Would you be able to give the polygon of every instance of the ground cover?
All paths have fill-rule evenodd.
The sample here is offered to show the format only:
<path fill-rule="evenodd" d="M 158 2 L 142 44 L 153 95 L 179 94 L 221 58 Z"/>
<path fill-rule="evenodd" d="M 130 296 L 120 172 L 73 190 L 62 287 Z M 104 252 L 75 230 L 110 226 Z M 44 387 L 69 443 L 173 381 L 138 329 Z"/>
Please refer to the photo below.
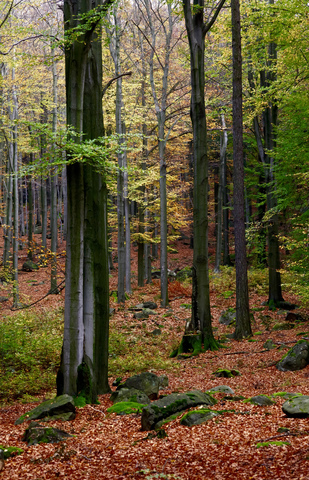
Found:
<path fill-rule="evenodd" d="M 303 319 L 296 322 L 285 322 L 286 312 L 269 309 L 261 304 L 267 299 L 266 271 L 251 271 L 250 306 L 254 315 L 253 328 L 254 334 L 251 339 L 237 342 L 229 338 L 235 327 L 219 324 L 221 312 L 235 306 L 235 278 L 232 269 L 224 269 L 220 276 L 211 275 L 211 300 L 214 330 L 224 348 L 189 358 L 168 358 L 170 354 L 182 337 L 185 321 L 190 315 L 190 281 L 170 283 L 170 305 L 168 309 L 156 308 L 156 314 L 141 320 L 134 318 L 133 306 L 148 300 L 159 302 L 159 280 L 142 288 L 135 287 L 125 306 L 118 306 L 111 295 L 111 306 L 114 310 L 111 318 L 110 371 L 110 386 L 119 377 L 126 378 L 136 373 L 148 371 L 169 376 L 169 385 L 161 393 L 182 392 L 195 389 L 205 391 L 222 384 L 230 386 L 236 394 L 229 401 L 224 394 L 217 394 L 218 404 L 212 408 L 221 413 L 205 424 L 189 427 L 180 424 L 181 416 L 164 425 L 165 438 L 141 430 L 141 414 L 120 415 L 106 411 L 112 404 L 108 395 L 99 396 L 100 404 L 79 408 L 75 420 L 70 422 L 51 421 L 51 426 L 63 429 L 75 436 L 62 443 L 50 445 L 44 444 L 28 447 L 21 440 L 27 425 L 13 425 L 16 419 L 46 398 L 55 396 L 54 384 L 61 344 L 64 291 L 57 295 L 49 295 L 31 308 L 18 311 L 11 311 L 10 285 L 3 285 L 0 295 L 10 299 L 1 303 L 0 414 L 0 444 L 23 448 L 23 453 L 5 461 L 5 466 L 0 475 L 4 479 L 55 479 L 59 478 L 82 479 L 152 479 L 159 478 L 189 480 L 206 479 L 304 479 L 308 477 L 309 459 L 309 427 L 307 419 L 286 418 L 282 410 L 283 394 L 274 396 L 275 404 L 263 408 L 241 399 L 264 394 L 270 396 L 279 392 L 298 392 L 309 396 L 309 367 L 295 372 L 280 372 L 275 366 L 289 348 L 301 338 L 309 336 L 309 326 L 306 309 L 297 309 Z M 21 300 L 25 303 L 33 303 L 43 297 L 49 289 L 49 266 L 36 272 L 20 273 Z M 179 242 L 176 249 L 178 253 L 171 256 L 170 269 L 180 268 L 190 264 L 191 250 Z M 241 375 L 231 378 L 218 378 L 212 373 L 221 368 L 239 371 Z M 300 300 L 285 291 L 285 299 L 296 304 Z M 116 270 L 111 277 L 111 291 L 116 289 Z M 269 350 L 263 346 L 267 340 L 272 340 L 273 348 Z M 137 273 L 137 266 L 132 262 L 133 278 Z"/>

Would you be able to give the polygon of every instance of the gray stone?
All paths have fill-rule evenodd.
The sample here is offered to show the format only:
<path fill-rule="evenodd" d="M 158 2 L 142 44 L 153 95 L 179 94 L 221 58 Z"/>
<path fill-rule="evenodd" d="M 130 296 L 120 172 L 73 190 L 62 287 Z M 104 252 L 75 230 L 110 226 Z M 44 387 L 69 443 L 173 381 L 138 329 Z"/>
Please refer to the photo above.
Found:
<path fill-rule="evenodd" d="M 149 397 L 143 391 L 135 389 L 136 388 L 121 388 L 120 390 L 116 390 L 116 391 L 112 393 L 110 399 L 113 403 L 114 404 L 122 402 L 133 402 L 141 404 L 145 404 L 145 405 L 150 403 Z"/>
<path fill-rule="evenodd" d="M 22 271 L 29 272 L 31 272 L 39 269 L 39 266 L 37 264 L 30 260 L 28 260 L 23 264 L 22 269 Z"/>
<path fill-rule="evenodd" d="M 180 419 L 180 424 L 186 426 L 190 427 L 195 425 L 199 425 L 208 421 L 212 419 L 217 416 L 218 416 L 218 413 L 207 410 L 194 410 L 196 411 L 191 411 L 185 414 L 181 420 Z"/>
<path fill-rule="evenodd" d="M 263 345 L 263 348 L 267 350 L 270 350 L 276 348 L 276 345 L 274 344 L 272 339 L 268 339 Z"/>
<path fill-rule="evenodd" d="M 158 329 L 154 329 L 151 333 L 154 337 L 155 336 L 161 335 L 162 332 L 161 329 L 157 328 Z"/>
<path fill-rule="evenodd" d="M 302 395 L 304 396 L 298 396 L 291 399 L 283 403 L 282 408 L 283 412 L 289 417 L 302 418 L 308 418 L 309 416 L 309 396 L 308 396 Z"/>
<path fill-rule="evenodd" d="M 0 301 L 1 303 L 4 302 L 8 301 L 10 299 L 8 297 L 0 296 Z"/>
<path fill-rule="evenodd" d="M 225 325 L 230 325 L 236 322 L 236 313 L 235 311 L 227 310 L 222 312 L 221 311 L 221 315 L 219 319 L 219 323 Z"/>
<path fill-rule="evenodd" d="M 22 441 L 27 442 L 28 446 L 35 445 L 43 443 L 57 443 L 73 436 L 64 431 L 56 428 L 50 427 L 45 427 L 36 422 L 31 422 L 29 426 L 26 430 L 22 439 Z"/>
<path fill-rule="evenodd" d="M 304 368 L 308 365 L 309 361 L 309 341 L 302 339 L 294 345 L 276 366 L 278 370 L 283 371 L 295 371 L 300 370 Z"/>
<path fill-rule="evenodd" d="M 51 400 L 47 400 L 32 410 L 24 414 L 19 418 L 15 421 L 15 425 L 19 425 L 25 421 L 40 419 L 46 419 L 46 417 L 52 417 L 55 415 L 60 416 L 61 414 L 72 413 L 71 419 L 75 418 L 75 407 L 73 398 L 70 396 L 65 394 L 57 397 Z"/>
<path fill-rule="evenodd" d="M 160 399 L 143 408 L 141 421 L 142 425 L 142 431 L 146 431 L 154 429 L 157 423 L 175 413 L 200 405 L 214 405 L 218 402 L 207 393 L 204 393 L 198 390 L 188 392 L 179 394 L 174 393 Z"/>
<path fill-rule="evenodd" d="M 158 396 L 160 382 L 158 376 L 150 372 L 144 372 L 140 374 L 133 376 L 129 378 L 122 384 L 117 387 L 117 390 L 124 388 L 134 388 L 143 392 L 151 399 L 156 399 Z"/>
<path fill-rule="evenodd" d="M 218 386 L 214 387 L 207 391 L 207 393 L 211 393 L 209 394 L 216 393 L 224 393 L 234 395 L 235 393 L 229 386 L 223 385 Z"/>
<path fill-rule="evenodd" d="M 275 404 L 275 402 L 271 400 L 268 396 L 264 395 L 259 395 L 257 396 L 251 397 L 249 400 L 252 404 L 260 406 L 270 406 Z"/>
<path fill-rule="evenodd" d="M 145 319 L 149 318 L 149 314 L 144 311 L 140 311 L 142 312 L 138 312 L 134 313 L 133 318 L 140 319 Z"/>
<path fill-rule="evenodd" d="M 151 315 L 157 315 L 157 311 L 156 313 L 153 309 L 147 308 L 145 308 L 142 310 L 144 314 Z"/>
<path fill-rule="evenodd" d="M 155 302 L 149 301 L 147 301 L 142 304 L 142 308 L 144 308 L 153 310 L 158 308 L 158 306 Z"/>
<path fill-rule="evenodd" d="M 163 389 L 167 387 L 168 387 L 169 383 L 168 377 L 166 375 L 162 375 L 158 377 L 159 379 L 159 389 Z"/>

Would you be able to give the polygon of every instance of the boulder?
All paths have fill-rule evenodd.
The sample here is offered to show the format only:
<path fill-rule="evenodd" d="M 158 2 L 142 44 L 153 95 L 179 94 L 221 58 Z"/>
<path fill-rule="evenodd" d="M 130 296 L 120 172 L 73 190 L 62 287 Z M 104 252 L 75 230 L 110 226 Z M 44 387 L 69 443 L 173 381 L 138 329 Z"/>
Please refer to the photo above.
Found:
<path fill-rule="evenodd" d="M 211 374 L 217 377 L 232 378 L 236 376 L 240 376 L 241 375 L 239 371 L 235 369 L 230 370 L 225 368 L 219 368 L 214 372 Z"/>
<path fill-rule="evenodd" d="M 64 414 L 65 420 L 73 420 L 75 417 L 75 407 L 73 398 L 70 396 L 65 394 L 57 397 L 51 400 L 47 400 L 32 410 L 24 414 L 19 418 L 15 421 L 15 425 L 19 425 L 25 421 L 40 419 L 54 419 L 55 415 L 59 420 Z M 68 419 L 68 414 L 70 414 Z"/>
<path fill-rule="evenodd" d="M 39 269 L 39 266 L 34 262 L 30 260 L 28 260 L 23 264 L 22 269 L 22 271 L 29 272 L 31 272 Z"/>
<path fill-rule="evenodd" d="M 133 402 L 146 405 L 150 403 L 149 397 L 142 391 L 134 388 L 122 388 L 119 390 L 117 390 L 111 394 L 110 400 L 115 404 L 121 402 Z"/>
<path fill-rule="evenodd" d="M 263 348 L 267 350 L 270 350 L 276 348 L 276 343 L 275 345 L 272 339 L 268 339 L 263 345 Z"/>
<path fill-rule="evenodd" d="M 160 390 L 165 388 L 168 387 L 169 383 L 168 377 L 166 375 L 162 375 L 158 377 L 159 379 L 159 388 Z"/>
<path fill-rule="evenodd" d="M 295 344 L 281 360 L 276 366 L 278 370 L 283 371 L 295 371 L 300 370 L 304 368 L 308 365 L 309 361 L 309 341 L 302 339 Z"/>
<path fill-rule="evenodd" d="M 261 406 L 270 406 L 275 404 L 276 403 L 272 400 L 266 395 L 258 395 L 252 397 L 248 400 L 251 404 Z"/>
<path fill-rule="evenodd" d="M 22 441 L 27 442 L 28 446 L 35 445 L 43 443 L 57 443 L 73 436 L 64 431 L 56 428 L 50 427 L 45 427 L 36 422 L 31 422 L 29 426 L 26 430 L 22 438 Z"/>
<path fill-rule="evenodd" d="M 146 311 L 142 310 L 144 311 L 134 313 L 133 318 L 138 319 L 145 319 L 149 318 L 149 314 Z"/>
<path fill-rule="evenodd" d="M 108 408 L 107 407 L 107 412 L 110 413 L 115 413 L 119 415 L 140 414 L 142 410 L 145 405 L 135 402 L 119 402 Z"/>
<path fill-rule="evenodd" d="M 198 390 L 188 392 L 179 394 L 175 393 L 166 396 L 156 401 L 155 401 L 143 408 L 141 421 L 142 425 L 142 431 L 154 430 L 157 423 L 175 413 L 200 405 L 214 405 L 218 402 L 211 396 Z"/>
<path fill-rule="evenodd" d="M 221 315 L 219 319 L 219 323 L 225 325 L 230 325 L 235 323 L 236 319 L 236 312 L 233 310 L 228 309 L 228 310 L 221 312 Z"/>
<path fill-rule="evenodd" d="M 199 425 L 208 421 L 212 419 L 217 416 L 218 416 L 218 413 L 206 409 L 203 409 L 199 410 L 191 411 L 185 414 L 180 421 L 180 424 L 186 426 L 190 427 L 195 425 Z"/>
<path fill-rule="evenodd" d="M 216 393 L 223 393 L 233 395 L 236 393 L 228 386 L 224 385 L 220 385 L 215 387 L 214 387 L 207 391 L 207 393 L 213 394 Z"/>
<path fill-rule="evenodd" d="M 142 304 L 142 308 L 149 309 L 153 310 L 158 308 L 158 306 L 155 302 L 149 301 L 147 301 Z"/>
<path fill-rule="evenodd" d="M 129 378 L 122 384 L 117 387 L 117 390 L 120 390 L 122 388 L 133 388 L 139 390 L 143 392 L 151 399 L 157 399 L 159 390 L 160 382 L 159 377 L 151 372 L 143 372 L 143 373 L 133 376 Z"/>
<path fill-rule="evenodd" d="M 302 395 L 304 396 L 300 396 L 294 397 L 290 399 L 283 403 L 282 408 L 283 412 L 289 417 L 300 418 L 308 418 L 309 416 L 309 396 Z"/>

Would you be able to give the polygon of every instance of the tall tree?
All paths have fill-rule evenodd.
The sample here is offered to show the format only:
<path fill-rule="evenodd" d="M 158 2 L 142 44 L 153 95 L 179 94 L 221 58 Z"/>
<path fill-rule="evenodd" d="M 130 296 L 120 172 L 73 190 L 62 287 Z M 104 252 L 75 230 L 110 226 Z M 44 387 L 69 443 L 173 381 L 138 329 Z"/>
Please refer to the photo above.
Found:
<path fill-rule="evenodd" d="M 190 325 L 187 326 L 186 333 L 193 332 L 200 332 L 201 340 L 204 344 L 204 349 L 217 349 L 218 345 L 213 335 L 211 320 L 209 289 L 208 250 L 208 172 L 206 116 L 205 105 L 205 73 L 204 69 L 205 37 L 207 33 L 216 20 L 226 0 L 221 0 L 212 11 L 208 21 L 204 22 L 205 9 L 204 0 L 194 0 L 193 9 L 190 0 L 183 0 L 184 14 L 190 49 L 191 77 L 191 105 L 190 110 L 193 133 L 194 188 L 193 195 L 193 221 L 194 243 L 192 278 L 192 313 Z"/>
<path fill-rule="evenodd" d="M 61 365 L 57 377 L 57 392 L 75 395 L 82 395 L 87 402 L 95 402 L 98 393 L 106 393 L 109 389 L 107 373 L 109 308 L 108 279 L 107 224 L 107 189 L 102 177 L 93 166 L 76 163 L 67 167 L 68 217 L 64 340 Z M 76 141 L 81 143 L 81 135 L 88 140 L 103 136 L 102 90 L 102 51 L 99 24 L 111 1 L 78 0 L 74 2 L 64 0 L 64 19 L 67 38 L 65 59 L 66 67 L 67 123 L 75 128 L 77 134 Z"/>
<path fill-rule="evenodd" d="M 233 173 L 234 191 L 234 224 L 235 246 L 236 282 L 236 326 L 234 337 L 238 339 L 252 335 L 250 319 L 248 287 L 245 229 L 244 204 L 244 163 L 243 140 L 243 124 L 242 101 L 242 65 L 241 42 L 241 34 L 240 11 L 239 0 L 231 0 L 232 22 L 233 75 L 233 161 L 234 169 Z"/>

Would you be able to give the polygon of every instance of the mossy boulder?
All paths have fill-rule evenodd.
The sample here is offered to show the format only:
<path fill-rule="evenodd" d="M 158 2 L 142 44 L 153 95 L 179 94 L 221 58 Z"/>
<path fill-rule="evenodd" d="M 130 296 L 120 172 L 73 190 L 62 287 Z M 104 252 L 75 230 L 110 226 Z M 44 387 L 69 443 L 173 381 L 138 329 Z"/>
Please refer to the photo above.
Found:
<path fill-rule="evenodd" d="M 132 414 L 141 413 L 142 409 L 147 405 L 145 405 L 135 402 L 119 402 L 108 408 L 107 411 L 109 413 L 115 413 L 118 415 L 127 415 Z"/>
<path fill-rule="evenodd" d="M 302 395 L 304 396 L 300 396 L 294 397 L 290 399 L 283 403 L 282 408 L 283 412 L 289 417 L 300 418 L 308 418 L 309 416 L 309 396 Z"/>
<path fill-rule="evenodd" d="M 15 421 L 15 425 L 19 425 L 25 421 L 30 421 L 38 419 L 42 419 L 46 420 L 50 418 L 51 419 L 55 419 L 51 417 L 57 416 L 57 419 L 60 419 L 64 414 L 63 419 L 68 420 L 73 420 L 75 417 L 75 407 L 73 398 L 70 396 L 65 394 L 44 402 L 32 410 L 24 414 Z"/>
<path fill-rule="evenodd" d="M 186 426 L 190 427 L 195 425 L 199 425 L 208 421 L 212 419 L 218 415 L 218 413 L 206 409 L 203 409 L 199 410 L 191 411 L 185 414 L 180 421 L 180 424 Z"/>
<path fill-rule="evenodd" d="M 302 394 L 301 393 L 291 392 L 277 392 L 272 395 L 274 397 L 280 397 L 284 399 L 289 400 L 292 398 L 302 396 Z"/>
<path fill-rule="evenodd" d="M 122 388 L 119 390 L 117 390 L 111 394 L 110 400 L 115 404 L 121 402 L 133 402 L 141 404 L 146 405 L 150 403 L 150 400 L 148 396 L 143 391 L 135 389 L 136 388 Z"/>
<path fill-rule="evenodd" d="M 226 368 L 219 368 L 211 374 L 215 376 L 216 377 L 232 378 L 236 376 L 240 376 L 241 375 L 239 371 L 235 369 L 230 370 Z"/>
<path fill-rule="evenodd" d="M 265 395 L 258 395 L 250 398 L 247 401 L 254 405 L 263 406 L 270 406 L 275 404 L 275 403 L 269 396 Z"/>
<path fill-rule="evenodd" d="M 219 323 L 225 325 L 234 325 L 236 321 L 236 311 L 229 309 L 228 310 L 221 312 L 220 318 L 219 319 Z"/>
<path fill-rule="evenodd" d="M 155 401 L 143 408 L 141 421 L 142 425 L 142 431 L 154 430 L 157 423 L 175 413 L 200 405 L 214 405 L 218 402 L 210 395 L 197 390 L 179 394 L 174 393 Z"/>
<path fill-rule="evenodd" d="M 150 372 L 143 372 L 143 373 L 133 376 L 129 378 L 122 384 L 117 387 L 117 390 L 120 390 L 122 388 L 133 388 L 139 390 L 143 392 L 151 399 L 157 399 L 160 386 L 160 381 L 158 376 Z"/>
<path fill-rule="evenodd" d="M 268 339 L 263 345 L 263 348 L 267 350 L 271 350 L 275 348 L 276 348 L 276 343 L 275 345 L 272 339 Z"/>
<path fill-rule="evenodd" d="M 7 459 L 16 455 L 22 454 L 23 453 L 23 449 L 16 447 L 12 447 L 1 445 L 0 446 L 0 450 L 4 451 L 3 452 L 4 459 Z"/>
<path fill-rule="evenodd" d="M 23 265 L 22 267 L 22 271 L 29 272 L 35 271 L 39 269 L 39 267 L 36 263 L 31 260 L 27 260 Z"/>
<path fill-rule="evenodd" d="M 233 395 L 236 393 L 228 386 L 224 385 L 220 385 L 215 387 L 214 387 L 207 391 L 207 393 L 212 394 L 219 393 L 223 393 Z"/>
<path fill-rule="evenodd" d="M 56 428 L 50 427 L 45 427 L 36 422 L 31 422 L 29 426 L 26 430 L 22 439 L 22 441 L 27 442 L 28 446 L 35 445 L 43 443 L 57 443 L 73 436 L 64 431 Z"/>
<path fill-rule="evenodd" d="M 302 339 L 295 344 L 287 353 L 276 366 L 278 370 L 283 371 L 295 371 L 300 370 L 306 367 L 309 363 L 309 341 Z"/>

